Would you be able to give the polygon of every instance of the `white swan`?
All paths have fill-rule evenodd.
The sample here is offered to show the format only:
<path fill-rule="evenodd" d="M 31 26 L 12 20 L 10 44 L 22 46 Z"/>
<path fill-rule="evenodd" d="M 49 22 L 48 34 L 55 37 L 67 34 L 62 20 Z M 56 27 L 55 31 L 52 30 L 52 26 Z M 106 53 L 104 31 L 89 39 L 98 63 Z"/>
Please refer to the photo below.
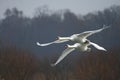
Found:
<path fill-rule="evenodd" d="M 87 39 L 86 38 L 91 35 L 102 31 L 103 30 L 109 27 L 110 26 L 103 26 L 103 28 L 96 30 L 90 31 L 86 31 L 79 34 L 74 34 L 69 37 L 58 37 L 57 40 L 54 41 L 49 43 L 41 44 L 39 42 L 35 43 L 39 46 L 46 46 L 50 45 L 54 43 L 61 43 L 69 41 L 73 41 L 78 43 L 82 43 L 86 41 Z"/>
<path fill-rule="evenodd" d="M 54 64 L 52 64 L 50 65 L 54 67 L 55 66 L 62 60 L 71 52 L 77 49 L 83 52 L 87 51 L 88 52 L 92 51 L 91 50 L 91 48 L 87 47 L 91 45 L 93 46 L 99 50 L 108 51 L 106 49 L 102 47 L 95 43 L 89 41 L 89 40 L 85 40 L 87 41 L 82 44 L 78 43 L 76 43 L 73 45 L 67 45 L 67 48 L 63 51 L 61 55 L 58 59 Z"/>

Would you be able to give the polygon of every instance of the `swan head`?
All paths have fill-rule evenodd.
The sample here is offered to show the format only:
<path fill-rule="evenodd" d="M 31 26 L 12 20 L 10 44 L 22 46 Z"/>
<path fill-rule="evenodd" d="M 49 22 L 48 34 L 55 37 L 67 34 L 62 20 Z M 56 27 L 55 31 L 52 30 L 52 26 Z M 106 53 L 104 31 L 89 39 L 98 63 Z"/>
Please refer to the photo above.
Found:
<path fill-rule="evenodd" d="M 60 36 L 58 36 L 57 35 L 56 40 L 59 40 L 60 38 Z"/>
<path fill-rule="evenodd" d="M 66 47 L 64 48 L 72 48 L 72 46 L 68 44 L 64 46 Z"/>
<path fill-rule="evenodd" d="M 68 43 L 66 46 L 65 44 L 65 48 L 68 48 L 69 47 Z"/>
<path fill-rule="evenodd" d="M 84 44 L 90 44 L 90 41 L 89 40 L 85 40 Z"/>

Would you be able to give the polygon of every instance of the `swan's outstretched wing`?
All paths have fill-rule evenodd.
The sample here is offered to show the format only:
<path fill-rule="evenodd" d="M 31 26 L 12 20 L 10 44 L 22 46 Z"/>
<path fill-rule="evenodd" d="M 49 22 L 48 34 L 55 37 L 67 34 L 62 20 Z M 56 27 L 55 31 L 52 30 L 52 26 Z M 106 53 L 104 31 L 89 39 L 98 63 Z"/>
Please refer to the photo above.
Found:
<path fill-rule="evenodd" d="M 69 41 L 67 40 L 57 40 L 49 43 L 41 44 L 38 42 L 35 43 L 39 46 L 46 46 L 50 45 L 54 43 L 61 43 Z"/>
<path fill-rule="evenodd" d="M 95 43 L 91 42 L 89 43 L 99 50 L 108 51 L 106 49 L 102 47 Z"/>
<path fill-rule="evenodd" d="M 55 66 L 62 60 L 71 52 L 76 49 L 74 48 L 68 48 L 64 50 L 61 55 L 58 59 L 54 64 L 51 64 L 51 66 Z"/>
<path fill-rule="evenodd" d="M 39 46 L 47 46 L 51 44 L 53 44 L 53 42 L 42 44 L 41 44 L 38 42 L 35 43 Z"/>
<path fill-rule="evenodd" d="M 111 27 L 109 26 L 105 26 L 104 24 L 103 28 L 96 30 L 90 31 L 86 31 L 82 33 L 79 34 L 78 37 L 83 38 L 83 39 L 89 37 L 87 36 L 91 36 L 93 34 L 100 32 L 105 29 Z"/>

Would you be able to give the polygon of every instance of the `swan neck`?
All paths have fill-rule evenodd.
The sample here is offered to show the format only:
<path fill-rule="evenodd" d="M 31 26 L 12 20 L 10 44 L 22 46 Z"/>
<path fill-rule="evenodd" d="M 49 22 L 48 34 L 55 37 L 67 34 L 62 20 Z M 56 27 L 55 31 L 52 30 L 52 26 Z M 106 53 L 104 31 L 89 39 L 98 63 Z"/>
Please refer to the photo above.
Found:
<path fill-rule="evenodd" d="M 59 37 L 59 40 L 70 40 L 70 37 Z"/>

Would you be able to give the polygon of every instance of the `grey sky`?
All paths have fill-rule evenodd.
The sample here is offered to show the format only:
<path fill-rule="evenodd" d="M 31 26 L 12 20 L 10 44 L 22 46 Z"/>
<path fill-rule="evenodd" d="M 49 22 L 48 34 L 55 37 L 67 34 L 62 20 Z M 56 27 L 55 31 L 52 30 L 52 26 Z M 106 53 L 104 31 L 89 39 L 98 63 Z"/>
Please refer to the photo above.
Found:
<path fill-rule="evenodd" d="M 23 11 L 25 15 L 32 16 L 34 13 L 36 8 L 37 8 L 44 5 L 48 5 L 49 8 L 55 10 L 62 9 L 66 9 L 66 8 L 71 10 L 72 11 L 77 14 L 86 14 L 86 13 L 98 10 L 103 10 L 103 9 L 111 6 L 112 5 L 117 4 L 115 5 L 120 5 L 120 0 L 0 0 L 0 19 L 3 15 L 3 14 L 7 8 L 10 8 L 17 7 L 18 9 Z"/>

